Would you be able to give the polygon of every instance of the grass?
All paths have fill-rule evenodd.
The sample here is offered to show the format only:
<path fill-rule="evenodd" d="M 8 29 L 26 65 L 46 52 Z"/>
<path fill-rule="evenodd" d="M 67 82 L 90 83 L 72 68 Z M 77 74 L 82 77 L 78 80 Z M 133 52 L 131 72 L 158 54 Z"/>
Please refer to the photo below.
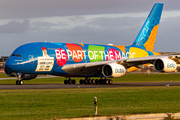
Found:
<path fill-rule="evenodd" d="M 12 78 L 3 73 L 0 73 L 0 78 Z"/>
<path fill-rule="evenodd" d="M 41 119 L 64 118 L 68 118 L 88 116 L 93 116 L 94 112 L 94 108 L 93 104 L 94 96 L 96 96 L 98 100 L 98 114 L 105 115 L 122 115 L 129 114 L 152 113 L 167 113 L 171 112 L 174 113 L 179 112 L 180 103 L 179 98 L 180 100 L 180 93 L 179 91 L 180 87 L 127 87 L 125 88 L 94 88 L 88 89 L 90 88 L 84 89 L 59 89 L 37 90 L 0 90 L 0 118 L 4 120 L 21 120 L 25 119 L 28 120 Z"/>
<path fill-rule="evenodd" d="M 148 77 L 148 74 L 127 74 L 119 78 L 113 78 L 113 81 L 118 82 L 118 81 L 121 82 L 158 82 L 173 81 L 180 81 L 180 74 L 167 74 L 163 73 L 161 74 L 150 74 L 150 77 Z"/>
<path fill-rule="evenodd" d="M 151 74 L 150 77 L 147 77 L 147 74 L 127 74 L 119 78 L 112 78 L 113 82 L 156 82 L 173 81 L 180 81 L 180 74 Z M 50 78 L 37 78 L 32 80 L 24 81 L 24 84 L 52 84 L 63 83 L 65 78 L 63 77 L 52 77 Z M 10 77 L 9 80 L 0 80 L 0 84 L 15 84 L 15 79 L 12 80 Z M 85 79 L 83 78 L 73 78 L 71 79 L 76 79 L 76 81 L 78 84 L 80 79 Z M 41 76 L 43 76 L 42 74 Z M 99 79 L 98 77 L 97 79 Z"/>

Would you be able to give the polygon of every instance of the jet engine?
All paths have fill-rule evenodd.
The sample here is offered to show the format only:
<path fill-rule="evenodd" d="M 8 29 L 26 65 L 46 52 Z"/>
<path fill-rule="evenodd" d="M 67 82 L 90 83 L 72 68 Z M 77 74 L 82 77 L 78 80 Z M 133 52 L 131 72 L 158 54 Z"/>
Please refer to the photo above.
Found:
<path fill-rule="evenodd" d="M 119 64 L 113 63 L 109 63 L 111 64 L 107 64 L 102 67 L 102 73 L 104 77 L 111 77 L 112 78 L 119 77 L 123 76 L 126 72 L 126 70 L 124 66 Z"/>
<path fill-rule="evenodd" d="M 176 70 L 177 66 L 176 62 L 170 59 L 166 58 L 160 58 L 162 59 L 157 59 L 154 63 L 155 69 L 160 72 L 172 72 Z"/>

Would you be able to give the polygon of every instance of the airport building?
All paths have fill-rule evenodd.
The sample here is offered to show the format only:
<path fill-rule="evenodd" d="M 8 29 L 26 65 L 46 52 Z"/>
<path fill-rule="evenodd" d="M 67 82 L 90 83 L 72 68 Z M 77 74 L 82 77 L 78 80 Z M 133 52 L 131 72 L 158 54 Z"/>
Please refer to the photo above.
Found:
<path fill-rule="evenodd" d="M 0 73 L 3 73 L 4 72 L 4 68 L 5 62 L 8 58 L 10 56 L 1 56 L 0 61 Z"/>

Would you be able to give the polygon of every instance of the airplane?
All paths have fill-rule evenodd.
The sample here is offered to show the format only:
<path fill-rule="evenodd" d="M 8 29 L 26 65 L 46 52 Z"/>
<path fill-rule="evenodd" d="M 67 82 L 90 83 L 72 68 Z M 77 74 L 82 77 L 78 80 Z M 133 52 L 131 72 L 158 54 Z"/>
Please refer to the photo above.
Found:
<path fill-rule="evenodd" d="M 155 3 L 152 9 L 142 27 L 133 44 L 129 46 L 124 46 L 108 44 L 107 45 L 95 44 L 62 43 L 52 42 L 35 42 L 22 45 L 16 49 L 14 51 L 8 59 L 5 64 L 5 70 L 6 75 L 11 76 L 15 76 L 19 79 L 16 82 L 17 85 L 22 85 L 24 80 L 30 80 L 36 78 L 38 74 L 48 74 L 65 77 L 64 84 L 75 84 L 76 80 L 70 77 L 81 77 L 86 78 L 79 81 L 80 84 L 113 84 L 111 78 L 115 78 L 120 77 L 128 73 L 136 70 L 140 68 L 143 68 L 149 64 L 153 64 L 156 70 L 160 72 L 171 72 L 175 71 L 179 62 L 178 58 L 180 57 L 179 55 L 168 55 L 164 56 L 157 52 L 153 52 L 154 45 L 158 29 L 162 11 L 163 7 L 163 3 Z M 95 77 L 99 77 L 101 79 L 92 79 Z"/>

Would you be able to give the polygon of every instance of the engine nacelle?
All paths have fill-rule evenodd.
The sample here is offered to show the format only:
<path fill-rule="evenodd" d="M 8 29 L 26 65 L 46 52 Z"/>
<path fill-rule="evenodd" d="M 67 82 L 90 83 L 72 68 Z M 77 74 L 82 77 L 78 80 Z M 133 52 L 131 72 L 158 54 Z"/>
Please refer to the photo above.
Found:
<path fill-rule="evenodd" d="M 155 68 L 157 71 L 164 72 L 172 72 L 176 70 L 177 69 L 177 65 L 176 62 L 170 59 L 166 58 L 160 58 L 162 59 L 157 59 L 154 63 Z"/>
<path fill-rule="evenodd" d="M 15 77 L 15 74 L 12 72 L 5 68 L 4 69 L 4 73 L 8 76 Z"/>
<path fill-rule="evenodd" d="M 105 77 L 111 77 L 112 78 L 119 77 L 123 76 L 126 72 L 126 70 L 124 66 L 119 64 L 113 63 L 109 63 L 111 64 L 107 64 L 102 67 L 102 73 L 104 76 Z"/>
<path fill-rule="evenodd" d="M 22 74 L 21 78 L 23 79 L 21 80 L 29 80 L 33 79 L 37 77 L 37 74 Z"/>

